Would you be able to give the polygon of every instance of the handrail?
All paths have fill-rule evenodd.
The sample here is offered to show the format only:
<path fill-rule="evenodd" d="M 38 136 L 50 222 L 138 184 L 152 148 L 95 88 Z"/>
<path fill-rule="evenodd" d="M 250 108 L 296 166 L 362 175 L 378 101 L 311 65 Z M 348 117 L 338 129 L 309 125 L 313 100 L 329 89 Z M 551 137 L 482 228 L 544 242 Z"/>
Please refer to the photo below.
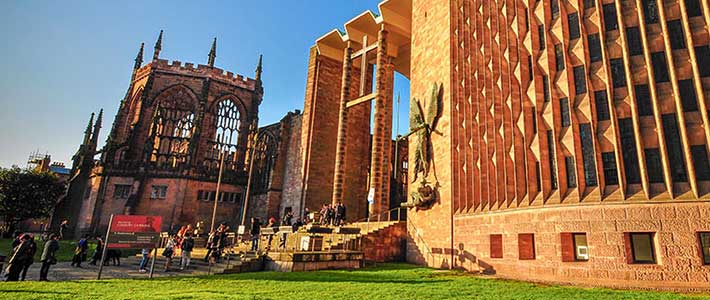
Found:
<path fill-rule="evenodd" d="M 418 240 L 425 248 L 429 257 L 433 263 L 434 259 L 433 253 L 431 250 L 428 246 L 426 242 L 423 238 L 419 233 L 419 231 L 416 225 L 412 220 L 408 218 L 407 224 L 412 226 L 414 230 L 414 235 Z"/>
<path fill-rule="evenodd" d="M 387 221 L 401 221 L 402 217 L 402 209 L 407 209 L 402 207 L 401 207 L 397 207 L 383 212 L 378 213 L 380 214 L 375 215 L 377 220 L 377 221 L 381 221 L 380 216 L 387 214 Z M 368 222 L 368 223 L 374 220 L 373 216 L 369 216 L 369 217 L 359 219 L 354 222 L 355 223 L 364 222 Z M 397 216 L 398 217 L 394 220 L 391 219 L 391 212 L 395 211 L 396 210 L 398 211 Z"/>

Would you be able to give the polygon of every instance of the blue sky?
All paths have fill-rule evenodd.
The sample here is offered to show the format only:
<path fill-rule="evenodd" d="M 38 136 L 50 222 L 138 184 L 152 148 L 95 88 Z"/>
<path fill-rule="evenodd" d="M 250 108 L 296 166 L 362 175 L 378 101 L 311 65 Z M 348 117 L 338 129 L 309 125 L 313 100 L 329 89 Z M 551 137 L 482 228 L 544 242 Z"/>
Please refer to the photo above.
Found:
<path fill-rule="evenodd" d="M 134 59 L 141 42 L 146 42 L 146 61 L 152 56 L 152 49 L 160 29 L 165 30 L 161 58 L 205 64 L 213 36 L 218 38 L 216 66 L 252 78 L 259 54 L 264 54 L 264 100 L 260 109 L 260 125 L 277 122 L 286 112 L 302 108 L 305 89 L 308 50 L 316 39 L 334 28 L 342 28 L 344 23 L 365 10 L 377 11 L 378 0 L 303 0 L 211 1 L 66 1 L 7 0 L 0 2 L 0 91 L 0 167 L 25 166 L 29 153 L 36 150 L 51 154 L 54 161 L 70 162 L 71 156 L 77 148 L 91 112 L 104 108 L 105 116 L 100 142 L 104 142 L 121 99 L 126 92 Z M 395 82 L 395 94 L 402 92 L 400 132 L 406 132 L 407 120 L 408 82 L 398 75 Z"/>

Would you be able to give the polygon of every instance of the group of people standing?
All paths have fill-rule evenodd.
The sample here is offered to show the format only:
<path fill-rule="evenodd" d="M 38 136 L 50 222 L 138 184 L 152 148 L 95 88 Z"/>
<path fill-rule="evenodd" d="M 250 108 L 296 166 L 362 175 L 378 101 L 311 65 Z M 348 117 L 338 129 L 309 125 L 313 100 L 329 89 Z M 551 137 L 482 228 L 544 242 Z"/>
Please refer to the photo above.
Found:
<path fill-rule="evenodd" d="M 13 241 L 12 246 L 13 250 L 6 269 L 6 281 L 12 281 L 25 280 L 29 267 L 34 263 L 34 259 L 37 249 L 37 245 L 33 235 L 29 234 L 20 234 L 18 233 Z M 42 265 L 40 271 L 40 281 L 47 281 L 47 276 L 50 266 L 57 263 L 56 252 L 59 248 L 58 236 L 55 234 L 51 234 L 47 242 L 45 243 L 41 258 Z"/>
<path fill-rule="evenodd" d="M 320 211 L 320 219 L 319 221 L 321 225 L 328 225 L 339 226 L 345 223 L 346 217 L 346 209 L 345 205 L 340 202 L 334 205 L 330 204 L 323 205 Z"/>

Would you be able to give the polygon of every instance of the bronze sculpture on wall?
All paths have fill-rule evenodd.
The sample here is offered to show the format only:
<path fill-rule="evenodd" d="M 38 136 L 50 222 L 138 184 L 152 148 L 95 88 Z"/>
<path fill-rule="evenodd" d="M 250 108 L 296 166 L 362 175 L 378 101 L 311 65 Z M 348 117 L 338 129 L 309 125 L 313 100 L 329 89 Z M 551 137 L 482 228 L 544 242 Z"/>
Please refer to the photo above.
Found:
<path fill-rule="evenodd" d="M 435 175 L 435 181 L 433 186 L 426 181 L 433 163 L 433 157 L 431 139 L 431 135 L 435 130 L 438 121 L 441 115 L 442 104 L 441 103 L 441 93 L 444 86 L 434 82 L 426 110 L 421 102 L 413 97 L 410 102 L 410 131 L 405 137 L 413 135 L 414 137 L 412 145 L 414 152 L 414 174 L 412 183 L 419 181 L 419 183 L 410 194 L 411 198 L 407 203 L 403 203 L 402 206 L 409 207 L 426 207 L 433 203 L 436 199 L 436 189 L 438 185 L 438 181 Z"/>

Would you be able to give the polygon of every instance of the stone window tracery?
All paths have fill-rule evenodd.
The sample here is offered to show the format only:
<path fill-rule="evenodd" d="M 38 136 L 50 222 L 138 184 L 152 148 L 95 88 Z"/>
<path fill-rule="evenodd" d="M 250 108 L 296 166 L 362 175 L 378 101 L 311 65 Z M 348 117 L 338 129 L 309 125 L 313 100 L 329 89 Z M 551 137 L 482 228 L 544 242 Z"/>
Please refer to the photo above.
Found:
<path fill-rule="evenodd" d="M 224 154 L 224 168 L 228 170 L 236 170 L 238 159 L 238 147 L 242 114 L 241 114 L 239 105 L 237 101 L 230 98 L 220 101 L 215 107 L 215 123 L 216 129 L 214 135 L 210 140 L 211 145 L 208 156 L 208 163 L 212 169 L 218 169 L 220 162 L 220 153 Z"/>
<path fill-rule="evenodd" d="M 190 141 L 194 132 L 195 115 L 194 109 L 190 103 L 184 99 L 178 99 L 175 101 L 167 101 L 158 103 L 151 128 L 151 135 L 153 143 L 150 159 L 157 168 L 180 168 L 185 166 L 190 160 Z"/>
<path fill-rule="evenodd" d="M 255 193 L 262 193 L 268 190 L 273 167 L 277 154 L 277 141 L 271 134 L 264 132 L 259 134 L 254 154 L 255 159 L 253 169 L 254 187 Z"/>

